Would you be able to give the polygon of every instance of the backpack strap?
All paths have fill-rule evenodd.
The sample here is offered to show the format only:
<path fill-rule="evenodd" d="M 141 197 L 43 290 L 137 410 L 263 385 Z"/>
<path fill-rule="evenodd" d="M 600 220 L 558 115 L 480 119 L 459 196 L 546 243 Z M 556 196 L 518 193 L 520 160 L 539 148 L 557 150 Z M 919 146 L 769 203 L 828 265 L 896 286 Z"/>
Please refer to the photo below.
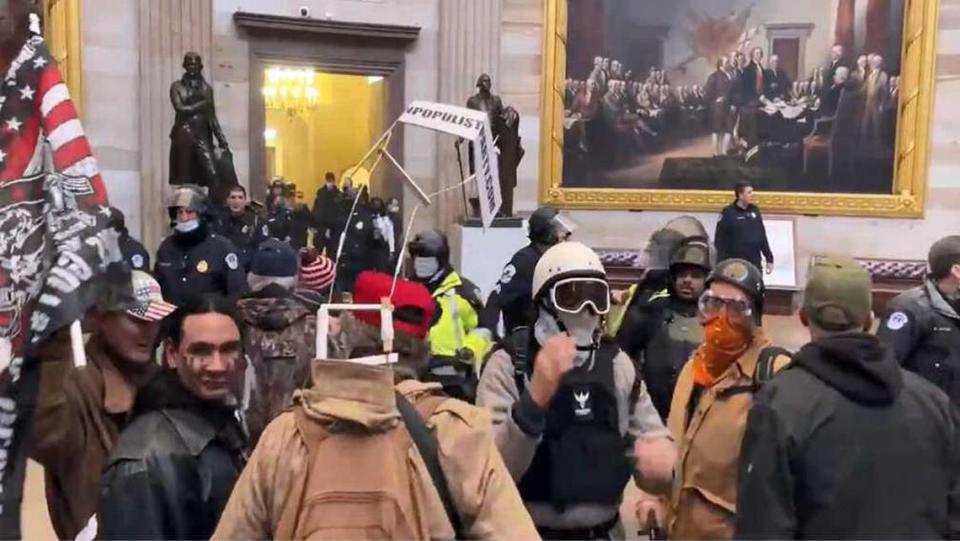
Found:
<path fill-rule="evenodd" d="M 777 358 L 786 356 L 791 359 L 793 355 L 790 351 L 778 346 L 769 346 L 760 351 L 758 361 L 753 374 L 753 386 L 755 392 L 767 381 L 773 378 L 777 371 L 775 366 Z"/>
<path fill-rule="evenodd" d="M 290 491 L 272 537 L 276 539 L 291 539 L 295 538 L 306 488 L 309 482 L 310 472 L 320 445 L 330 434 L 326 427 L 315 420 L 309 418 L 301 405 L 295 405 L 292 409 L 296 429 L 308 450 L 304 473 L 297 478 L 294 486 Z"/>
<path fill-rule="evenodd" d="M 459 513 L 452 499 L 446 478 L 439 461 L 439 447 L 436 437 L 429 429 L 425 422 L 448 397 L 440 395 L 434 395 L 418 401 L 416 407 L 397 391 L 396 396 L 396 403 L 404 424 L 413 442 L 422 458 L 434 485 L 441 499 L 447 516 L 455 532 L 455 539 L 464 539 L 463 528 Z"/>

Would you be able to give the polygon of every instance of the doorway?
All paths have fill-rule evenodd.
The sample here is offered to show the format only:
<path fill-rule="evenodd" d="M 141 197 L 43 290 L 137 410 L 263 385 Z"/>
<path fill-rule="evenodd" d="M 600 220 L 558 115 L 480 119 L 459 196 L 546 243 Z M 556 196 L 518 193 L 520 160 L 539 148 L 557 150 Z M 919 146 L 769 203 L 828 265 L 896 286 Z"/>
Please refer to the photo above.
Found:
<path fill-rule="evenodd" d="M 299 203 L 310 206 L 317 191 L 323 184 L 326 173 L 333 173 L 342 188 L 344 177 L 351 177 L 355 186 L 365 185 L 373 196 L 384 196 L 386 192 L 382 175 L 375 174 L 372 179 L 366 169 L 352 170 L 386 128 L 386 105 L 390 82 L 378 75 L 358 75 L 333 73 L 296 65 L 277 63 L 264 67 L 262 91 L 265 123 L 264 134 L 266 177 L 271 180 L 280 179 L 286 184 L 295 184 Z"/>

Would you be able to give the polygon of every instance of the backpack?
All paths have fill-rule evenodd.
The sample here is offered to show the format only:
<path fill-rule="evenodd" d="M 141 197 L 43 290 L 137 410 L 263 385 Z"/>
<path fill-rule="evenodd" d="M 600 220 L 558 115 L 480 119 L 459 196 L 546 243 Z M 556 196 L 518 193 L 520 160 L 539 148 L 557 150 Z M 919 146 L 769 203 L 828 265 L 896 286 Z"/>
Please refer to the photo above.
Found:
<path fill-rule="evenodd" d="M 351 540 L 428 539 L 428 524 L 422 512 L 425 494 L 415 488 L 417 474 L 409 455 L 411 447 L 416 445 L 458 538 L 462 538 L 460 522 L 438 459 L 437 441 L 425 422 L 448 396 L 429 395 L 413 404 L 397 393 L 397 404 L 403 423 L 385 432 L 374 432 L 359 427 L 334 423 L 323 425 L 308 417 L 301 407 L 294 408 L 295 424 L 308 449 L 307 466 L 301 482 L 289 494 L 274 533 L 275 539 Z"/>
<path fill-rule="evenodd" d="M 769 346 L 760 351 L 757 364 L 752 376 L 752 382 L 748 385 L 733 386 L 720 391 L 719 396 L 726 397 L 737 394 L 748 392 L 754 394 L 758 392 L 764 383 L 773 378 L 777 372 L 775 364 L 776 359 L 780 357 L 785 357 L 792 359 L 793 355 L 790 351 L 778 346 Z"/>

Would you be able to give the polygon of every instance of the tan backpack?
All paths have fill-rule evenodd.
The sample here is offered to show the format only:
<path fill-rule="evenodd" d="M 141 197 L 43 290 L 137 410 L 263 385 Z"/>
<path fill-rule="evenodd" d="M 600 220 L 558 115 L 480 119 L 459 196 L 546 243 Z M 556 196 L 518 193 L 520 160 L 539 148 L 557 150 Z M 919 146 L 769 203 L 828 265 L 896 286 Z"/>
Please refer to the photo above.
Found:
<path fill-rule="evenodd" d="M 354 425 L 322 424 L 308 417 L 300 406 L 294 408 L 296 426 L 308 449 L 307 466 L 303 477 L 287 498 L 274 535 L 275 539 L 310 540 L 429 540 L 428 524 L 423 510 L 426 505 L 426 495 L 418 479 L 419 474 L 410 457 L 411 446 L 417 445 L 450 516 L 449 495 L 445 480 L 436 478 L 431 462 L 436 463 L 436 443 L 434 439 L 432 454 L 414 441 L 423 439 L 421 428 L 426 431 L 425 422 L 447 396 L 426 396 L 413 407 L 398 394 L 398 406 L 405 420 L 385 432 L 376 432 Z M 410 411 L 417 415 L 420 427 L 410 427 Z M 451 517 L 454 527 L 458 530 L 458 519 Z"/>

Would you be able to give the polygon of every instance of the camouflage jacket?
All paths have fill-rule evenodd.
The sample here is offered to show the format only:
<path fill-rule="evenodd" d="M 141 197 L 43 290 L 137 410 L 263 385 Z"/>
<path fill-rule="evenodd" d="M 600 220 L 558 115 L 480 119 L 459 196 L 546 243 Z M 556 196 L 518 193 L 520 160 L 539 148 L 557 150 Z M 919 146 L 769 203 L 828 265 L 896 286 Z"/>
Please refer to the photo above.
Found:
<path fill-rule="evenodd" d="M 290 293 L 276 286 L 270 286 L 239 301 L 238 308 L 240 319 L 243 325 L 244 349 L 249 361 L 246 373 L 246 390 L 243 411 L 250 434 L 251 444 L 255 444 L 266 425 L 291 404 L 293 392 L 307 384 L 310 377 L 310 364 L 314 356 L 316 320 L 312 310 Z"/>

